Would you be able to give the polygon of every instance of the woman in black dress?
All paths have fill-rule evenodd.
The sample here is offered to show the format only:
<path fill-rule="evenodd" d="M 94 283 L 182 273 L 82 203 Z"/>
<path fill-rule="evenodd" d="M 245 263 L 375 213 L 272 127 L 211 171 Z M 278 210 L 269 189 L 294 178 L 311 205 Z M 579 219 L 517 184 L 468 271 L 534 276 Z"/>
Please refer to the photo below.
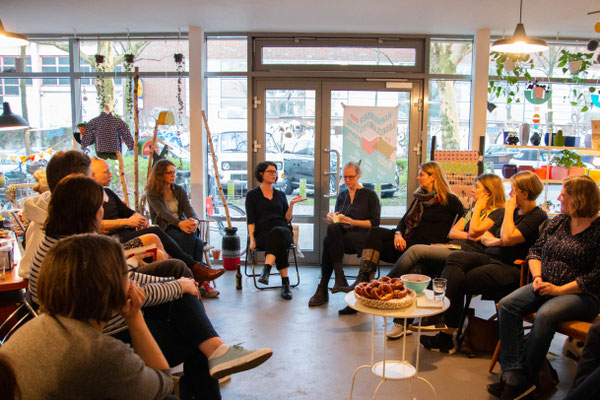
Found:
<path fill-rule="evenodd" d="M 259 186 L 248 191 L 245 204 L 248 225 L 249 245 L 250 250 L 260 249 L 266 252 L 265 265 L 258 281 L 263 284 L 268 284 L 271 267 L 275 264 L 282 278 L 281 297 L 287 300 L 292 298 L 288 273 L 288 249 L 293 240 L 292 230 L 290 224 L 294 204 L 307 199 L 300 196 L 291 199 L 289 206 L 286 196 L 282 191 L 276 189 L 272 186 L 277 180 L 277 167 L 275 163 L 269 161 L 265 161 L 258 164 L 255 171 L 255 178 L 260 182 Z"/>
<path fill-rule="evenodd" d="M 327 285 L 331 275 L 335 270 L 335 283 L 332 289 L 332 293 L 337 293 L 348 285 L 344 275 L 342 261 L 344 254 L 360 254 L 364 246 L 364 243 L 370 228 L 378 226 L 380 221 L 380 204 L 377 195 L 374 191 L 364 188 L 359 181 L 361 174 L 359 163 L 349 162 L 343 167 L 343 177 L 347 188 L 338 195 L 334 212 L 330 212 L 326 217 L 329 223 L 323 245 L 322 262 L 322 277 L 315 294 L 309 301 L 309 306 L 315 306 L 320 305 L 328 301 Z"/>

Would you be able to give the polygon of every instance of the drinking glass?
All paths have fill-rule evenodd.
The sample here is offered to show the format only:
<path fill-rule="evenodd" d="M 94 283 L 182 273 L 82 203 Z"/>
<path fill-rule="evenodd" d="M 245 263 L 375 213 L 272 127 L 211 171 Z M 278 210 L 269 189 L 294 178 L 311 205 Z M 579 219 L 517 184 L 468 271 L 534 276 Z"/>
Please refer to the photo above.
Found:
<path fill-rule="evenodd" d="M 443 278 L 434 278 L 433 281 L 432 285 L 434 296 L 434 300 L 441 301 L 443 301 L 444 298 L 447 285 L 447 280 Z"/>

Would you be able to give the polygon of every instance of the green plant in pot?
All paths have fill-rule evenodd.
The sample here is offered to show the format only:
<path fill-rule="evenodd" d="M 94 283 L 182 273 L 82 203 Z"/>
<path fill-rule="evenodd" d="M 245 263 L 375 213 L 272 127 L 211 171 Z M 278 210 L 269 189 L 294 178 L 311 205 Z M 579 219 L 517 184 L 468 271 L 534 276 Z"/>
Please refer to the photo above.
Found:
<path fill-rule="evenodd" d="M 552 140 L 552 145 L 555 146 L 559 146 L 561 147 L 565 145 L 565 137 L 562 130 L 559 130 Z"/>
<path fill-rule="evenodd" d="M 534 67 L 533 58 L 528 54 L 505 53 L 495 52 L 491 52 L 492 63 L 495 63 L 496 74 L 498 78 L 497 80 L 489 80 L 488 87 L 488 92 L 491 96 L 491 98 L 505 96 L 507 104 L 514 103 L 521 103 L 520 96 L 519 78 L 525 78 L 529 81 L 533 81 L 530 72 Z"/>
<path fill-rule="evenodd" d="M 571 52 L 565 49 L 561 49 L 561 54 L 558 59 L 558 67 L 562 69 L 565 74 L 568 70 L 574 76 L 580 73 L 585 73 L 588 67 L 592 66 L 594 53 L 592 52 Z"/>
<path fill-rule="evenodd" d="M 562 179 L 567 176 L 577 175 L 581 175 L 585 174 L 585 168 L 580 155 L 574 151 L 565 149 L 558 152 L 551 160 L 551 164 L 553 165 L 551 175 L 553 179 Z M 554 177 L 553 172 L 556 168 L 561 168 L 565 170 L 564 173 L 565 174 L 562 178 Z M 560 171 L 559 174 L 563 174 Z"/>

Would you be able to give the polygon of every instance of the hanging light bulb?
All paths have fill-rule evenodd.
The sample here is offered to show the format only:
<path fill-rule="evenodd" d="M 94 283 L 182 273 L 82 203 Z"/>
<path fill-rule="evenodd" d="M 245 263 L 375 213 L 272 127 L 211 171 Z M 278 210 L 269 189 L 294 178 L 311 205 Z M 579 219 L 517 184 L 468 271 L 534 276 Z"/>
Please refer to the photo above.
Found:
<path fill-rule="evenodd" d="M 29 43 L 25 36 L 18 34 L 14 33 L 6 32 L 0 19 L 0 46 L 25 46 Z"/>
<path fill-rule="evenodd" d="M 494 51 L 508 53 L 531 53 L 544 51 L 548 49 L 548 45 L 544 40 L 527 37 L 524 26 L 521 21 L 522 13 L 522 0 L 520 0 L 520 13 L 519 22 L 516 27 L 512 38 L 496 40 L 492 45 L 490 50 Z"/>

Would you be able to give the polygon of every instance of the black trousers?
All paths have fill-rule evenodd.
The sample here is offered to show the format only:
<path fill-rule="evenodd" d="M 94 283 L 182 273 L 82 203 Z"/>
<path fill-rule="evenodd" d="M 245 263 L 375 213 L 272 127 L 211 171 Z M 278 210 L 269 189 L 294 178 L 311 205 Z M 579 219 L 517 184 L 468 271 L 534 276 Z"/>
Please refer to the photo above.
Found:
<path fill-rule="evenodd" d="M 379 259 L 391 263 L 395 263 L 404 252 L 396 249 L 394 244 L 395 230 L 378 227 L 374 227 L 369 230 L 365 243 L 364 249 L 372 249 L 378 251 L 380 255 Z M 407 239 L 407 248 L 414 243 Z"/>
<path fill-rule="evenodd" d="M 450 307 L 444 314 L 446 326 L 453 328 L 458 328 L 464 308 L 466 294 L 471 295 L 481 294 L 497 301 L 518 288 L 520 276 L 520 270 L 515 266 L 505 264 L 484 254 L 460 251 L 456 251 L 449 256 L 440 277 L 447 279 L 447 286 L 446 295 L 451 301 Z"/>
<path fill-rule="evenodd" d="M 196 262 L 190 255 L 183 251 L 176 241 L 159 227 L 155 225 L 139 230 L 127 230 L 120 232 L 117 234 L 121 243 L 124 243 L 132 239 L 140 236 L 144 234 L 154 234 L 158 236 L 162 243 L 167 253 L 172 257 L 181 260 L 189 267 L 195 264 Z"/>
<path fill-rule="evenodd" d="M 334 265 L 341 265 L 343 260 L 344 254 L 356 254 L 360 255 L 364 247 L 365 241 L 368 233 L 368 229 L 361 229 L 351 228 L 347 225 L 336 223 L 332 223 L 328 225 L 327 234 L 323 242 L 322 261 L 322 282 L 327 282 L 330 278 L 334 269 Z"/>
<path fill-rule="evenodd" d="M 293 237 L 291 229 L 287 226 L 275 226 L 269 230 L 255 233 L 255 237 L 257 249 L 264 250 L 266 254 L 271 254 L 275 256 L 275 261 L 277 270 L 288 268 L 289 264 L 288 255 L 290 246 L 293 242 Z"/>

